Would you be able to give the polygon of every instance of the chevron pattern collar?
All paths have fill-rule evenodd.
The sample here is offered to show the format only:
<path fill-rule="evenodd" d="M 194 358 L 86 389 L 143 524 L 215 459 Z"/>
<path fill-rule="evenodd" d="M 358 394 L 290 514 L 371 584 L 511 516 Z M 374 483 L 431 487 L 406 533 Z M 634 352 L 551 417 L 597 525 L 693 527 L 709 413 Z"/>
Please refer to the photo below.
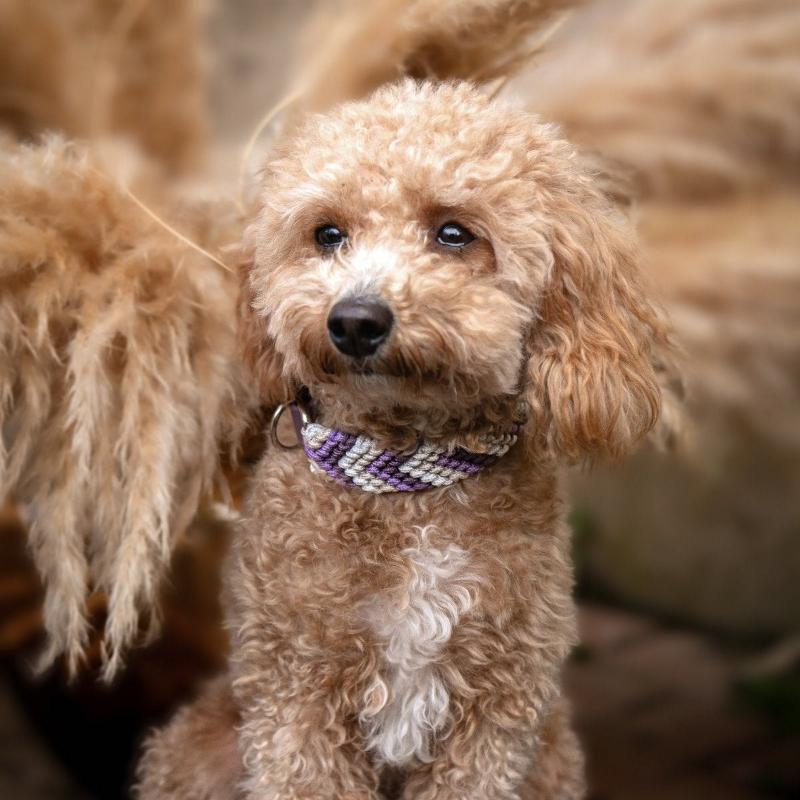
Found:
<path fill-rule="evenodd" d="M 350 433 L 312 422 L 297 403 L 289 403 L 279 407 L 273 416 L 272 433 L 273 442 L 285 448 L 277 436 L 277 423 L 286 408 L 290 410 L 298 437 L 313 469 L 319 470 L 341 485 L 376 494 L 395 492 L 411 492 L 449 486 L 478 474 L 501 459 L 517 441 L 523 426 L 523 422 L 515 422 L 503 430 L 489 431 L 481 437 L 482 451 L 474 452 L 461 447 L 421 442 L 414 450 L 402 453 L 382 448 L 369 436 Z"/>

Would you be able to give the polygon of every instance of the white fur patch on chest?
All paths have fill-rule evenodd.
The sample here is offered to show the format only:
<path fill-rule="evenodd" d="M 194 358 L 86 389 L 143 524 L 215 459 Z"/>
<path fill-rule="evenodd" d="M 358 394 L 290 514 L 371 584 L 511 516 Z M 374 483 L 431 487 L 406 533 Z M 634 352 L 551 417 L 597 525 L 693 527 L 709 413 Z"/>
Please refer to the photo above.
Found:
<path fill-rule="evenodd" d="M 441 549 L 429 545 L 429 528 L 421 528 L 418 545 L 401 552 L 408 564 L 408 582 L 390 595 L 379 596 L 369 611 L 370 626 L 384 646 L 385 669 L 378 673 L 366 693 L 360 719 L 365 734 L 367 747 L 382 763 L 401 765 L 416 759 L 427 762 L 431 757 L 431 742 L 433 735 L 445 728 L 449 718 L 449 691 L 439 673 L 437 662 L 461 617 L 473 606 L 479 578 L 469 572 L 467 552 L 452 543 Z"/>

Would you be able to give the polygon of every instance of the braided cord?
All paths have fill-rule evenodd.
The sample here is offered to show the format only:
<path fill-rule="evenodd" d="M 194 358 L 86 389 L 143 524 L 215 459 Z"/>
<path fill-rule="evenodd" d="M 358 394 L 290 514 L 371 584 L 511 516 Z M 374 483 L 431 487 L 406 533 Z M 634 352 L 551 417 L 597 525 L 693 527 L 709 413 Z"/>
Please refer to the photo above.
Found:
<path fill-rule="evenodd" d="M 374 440 L 362 435 L 358 436 L 314 423 L 306 423 L 301 430 L 304 450 L 311 462 L 340 484 L 373 493 L 408 492 L 448 486 L 479 473 L 499 460 L 517 441 L 522 425 L 517 423 L 505 431 L 488 433 L 481 438 L 486 447 L 484 452 L 472 452 L 461 447 L 449 448 L 423 442 L 415 450 L 403 454 L 379 448 Z"/>

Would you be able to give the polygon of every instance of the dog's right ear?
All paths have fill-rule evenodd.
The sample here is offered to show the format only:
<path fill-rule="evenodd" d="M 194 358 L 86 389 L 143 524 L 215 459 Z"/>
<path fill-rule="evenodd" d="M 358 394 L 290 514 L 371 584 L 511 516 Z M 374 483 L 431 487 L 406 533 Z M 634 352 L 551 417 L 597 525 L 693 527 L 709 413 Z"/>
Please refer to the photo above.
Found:
<path fill-rule="evenodd" d="M 549 240 L 553 265 L 532 332 L 528 370 L 528 400 L 534 416 L 540 444 L 564 460 L 573 462 L 605 456 L 618 459 L 654 428 L 661 411 L 664 383 L 662 375 L 671 347 L 668 328 L 660 312 L 647 298 L 638 264 L 638 250 L 630 226 L 612 206 L 605 191 L 588 180 L 569 183 L 569 191 L 552 192 L 548 200 Z"/>
<path fill-rule="evenodd" d="M 257 392 L 260 401 L 264 406 L 273 407 L 293 399 L 295 393 L 284 378 L 283 369 L 283 359 L 276 350 L 274 340 L 268 330 L 268 320 L 254 311 L 254 301 L 258 289 L 253 284 L 253 271 L 254 255 L 253 248 L 245 245 L 242 250 L 238 265 L 240 282 L 238 306 L 238 330 L 239 350 L 245 369 L 245 373 Z"/>

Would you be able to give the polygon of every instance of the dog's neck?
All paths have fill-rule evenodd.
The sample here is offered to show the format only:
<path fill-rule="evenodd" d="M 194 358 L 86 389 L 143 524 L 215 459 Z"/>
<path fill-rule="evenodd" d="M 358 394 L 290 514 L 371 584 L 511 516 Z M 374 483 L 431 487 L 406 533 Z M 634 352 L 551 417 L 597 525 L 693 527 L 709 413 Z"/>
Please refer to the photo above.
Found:
<path fill-rule="evenodd" d="M 325 426 L 367 436 L 383 448 L 402 452 L 414 448 L 422 441 L 438 445 L 463 447 L 468 450 L 479 450 L 481 441 L 487 434 L 500 428 L 506 428 L 526 415 L 520 395 L 506 395 L 489 399 L 474 407 L 459 409 L 455 407 L 419 408 L 397 404 L 390 407 L 372 405 L 363 397 L 360 402 L 336 392 L 317 389 L 311 402 L 313 419 Z"/>

